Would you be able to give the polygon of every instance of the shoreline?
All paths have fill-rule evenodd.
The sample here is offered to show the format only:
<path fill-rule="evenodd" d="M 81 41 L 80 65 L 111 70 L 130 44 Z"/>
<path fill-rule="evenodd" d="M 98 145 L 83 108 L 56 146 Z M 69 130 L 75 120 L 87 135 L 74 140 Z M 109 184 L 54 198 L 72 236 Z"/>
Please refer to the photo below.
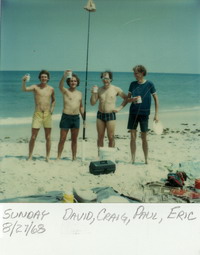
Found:
<path fill-rule="evenodd" d="M 177 112 L 178 111 L 170 112 L 161 112 L 159 115 L 159 119 L 163 125 L 164 129 L 176 130 L 182 128 L 184 126 L 193 129 L 200 127 L 200 109 L 195 111 Z M 18 124 L 0 125 L 0 138 L 3 142 L 5 140 L 10 141 L 14 141 L 18 139 L 30 139 L 31 131 L 31 122 L 26 124 Z M 117 115 L 116 126 L 116 135 L 127 135 L 128 133 L 127 127 L 128 117 L 128 112 L 122 113 Z M 87 116 L 86 125 L 86 135 L 87 139 L 93 138 L 97 138 L 96 127 L 96 112 L 93 116 Z M 58 141 L 60 133 L 59 124 L 60 118 L 54 119 L 53 117 L 52 137 L 52 141 Z M 149 126 L 150 132 L 153 128 L 153 120 L 154 112 L 152 111 L 149 118 Z M 37 140 L 44 141 L 44 132 L 42 127 L 39 133 Z M 79 134 L 80 140 L 82 136 L 83 125 L 82 127 L 82 120 L 81 122 Z M 29 120 L 32 120 L 31 116 Z"/>

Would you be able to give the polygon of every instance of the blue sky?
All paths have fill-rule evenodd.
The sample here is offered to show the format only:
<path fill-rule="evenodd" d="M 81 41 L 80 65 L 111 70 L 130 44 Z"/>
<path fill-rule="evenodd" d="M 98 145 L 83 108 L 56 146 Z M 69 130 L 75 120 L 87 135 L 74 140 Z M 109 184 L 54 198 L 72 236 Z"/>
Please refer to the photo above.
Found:
<path fill-rule="evenodd" d="M 150 72 L 183 73 L 200 73 L 200 0 L 194 0 L 94 0 L 97 10 L 95 13 L 91 13 L 90 44 L 89 53 L 89 70 L 94 71 L 99 71 L 107 69 L 114 71 L 122 71 L 129 72 L 137 64 L 144 64 Z M 64 70 L 70 68 L 77 71 L 85 71 L 86 61 L 88 12 L 83 9 L 88 0 L 1 0 L 1 70 L 40 70 L 44 68 L 50 70 Z"/>

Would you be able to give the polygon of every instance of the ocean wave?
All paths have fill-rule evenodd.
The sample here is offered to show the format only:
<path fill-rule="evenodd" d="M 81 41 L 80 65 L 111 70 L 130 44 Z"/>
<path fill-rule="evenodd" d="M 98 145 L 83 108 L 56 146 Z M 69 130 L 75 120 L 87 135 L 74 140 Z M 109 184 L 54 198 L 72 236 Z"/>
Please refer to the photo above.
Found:
<path fill-rule="evenodd" d="M 31 124 L 32 122 L 32 116 L 30 117 L 16 117 L 0 118 L 0 124 L 1 126 L 10 125 Z M 195 107 L 188 108 L 184 108 L 178 107 L 171 109 L 161 109 L 160 108 L 159 113 L 176 112 L 181 112 L 200 111 L 200 107 L 199 106 L 195 106 Z M 59 121 L 61 118 L 61 113 L 59 114 L 54 114 L 52 117 L 53 121 Z M 93 117 L 96 118 L 96 112 L 87 112 L 87 113 L 86 117 L 89 118 Z M 125 110 L 118 113 L 116 114 L 119 116 L 125 116 L 129 114 L 129 111 L 125 111 Z M 154 109 L 152 109 L 151 112 L 154 113 Z"/>
<path fill-rule="evenodd" d="M 193 107 L 188 108 L 178 107 L 171 108 L 169 109 L 170 108 L 163 109 L 165 108 L 160 109 L 159 112 L 164 112 L 162 113 L 169 112 L 185 112 L 196 111 L 200 111 L 200 106 L 195 106 Z"/>
<path fill-rule="evenodd" d="M 16 117 L 18 118 L 12 117 L 8 117 L 10 118 L 0 118 L 0 125 L 15 125 L 26 124 L 30 124 L 32 121 L 32 117 Z"/>
<path fill-rule="evenodd" d="M 4 118 L 0 118 L 0 124 L 1 126 L 10 125 L 18 125 L 31 124 L 32 122 L 32 116 L 30 117 L 12 117 Z M 61 114 L 54 114 L 52 117 L 53 121 L 59 121 L 61 118 Z M 96 116 L 96 112 L 88 112 L 87 115 L 87 117 L 94 117 Z"/>

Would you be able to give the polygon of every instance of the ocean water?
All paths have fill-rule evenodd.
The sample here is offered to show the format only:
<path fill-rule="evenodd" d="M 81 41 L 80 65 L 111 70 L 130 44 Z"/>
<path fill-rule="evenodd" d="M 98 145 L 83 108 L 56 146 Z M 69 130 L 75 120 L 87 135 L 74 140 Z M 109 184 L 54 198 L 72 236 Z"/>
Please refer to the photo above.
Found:
<path fill-rule="evenodd" d="M 200 110 L 200 75 L 194 74 L 175 74 L 153 73 L 149 73 L 146 77 L 146 79 L 151 80 L 155 85 L 159 99 L 159 105 L 160 103 L 159 111 L 164 112 L 177 111 Z M 21 124 L 30 123 L 34 109 L 34 98 L 32 92 L 23 92 L 21 89 L 21 80 L 23 75 L 30 72 L 31 80 L 27 85 L 35 84 L 39 83 L 38 77 L 39 71 L 0 71 L 0 125 Z M 50 71 L 50 78 L 49 85 L 53 86 L 55 90 L 56 100 L 56 104 L 54 114 L 54 119 L 60 119 L 63 106 L 63 102 L 62 95 L 58 88 L 59 82 L 63 73 L 62 71 Z M 95 84 L 101 87 L 102 83 L 100 76 L 100 72 L 88 72 L 87 91 L 87 102 L 86 107 L 87 113 L 87 117 L 95 117 L 96 115 L 98 105 L 91 106 L 89 102 L 90 98 L 90 93 L 91 87 Z M 120 87 L 127 94 L 130 82 L 134 80 L 133 73 L 131 72 L 113 72 L 113 84 Z M 85 88 L 85 72 L 75 72 L 80 78 L 81 82 L 78 88 L 83 94 L 83 100 L 84 102 Z M 118 114 L 122 116 L 129 111 L 129 105 L 128 105 Z M 121 104 L 122 100 L 119 96 L 117 100 L 117 105 Z M 152 100 L 152 112 L 154 109 L 154 104 Z"/>

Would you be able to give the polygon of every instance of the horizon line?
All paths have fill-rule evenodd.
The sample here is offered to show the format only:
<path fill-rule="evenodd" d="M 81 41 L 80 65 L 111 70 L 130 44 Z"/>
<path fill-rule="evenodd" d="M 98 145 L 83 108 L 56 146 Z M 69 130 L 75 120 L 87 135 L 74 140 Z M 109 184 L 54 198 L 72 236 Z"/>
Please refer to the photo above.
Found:
<path fill-rule="evenodd" d="M 200 73 L 190 73 L 182 72 L 184 73 L 180 72 L 152 72 L 148 71 L 147 74 L 147 75 L 150 74 L 179 74 L 196 75 L 200 75 Z M 41 70 L 45 70 L 47 69 L 42 69 L 40 70 L 0 70 L 0 72 L 40 72 Z M 108 70 L 114 73 L 131 73 L 134 71 L 116 71 Z M 64 72 L 64 70 L 47 70 L 50 72 Z M 99 71 L 97 71 L 91 70 L 93 71 L 87 71 L 89 72 L 94 73 L 96 72 L 101 73 L 102 71 L 103 70 Z M 86 71 L 75 70 L 74 72 L 83 72 L 85 73 Z M 106 71 L 105 69 L 103 72 Z"/>

